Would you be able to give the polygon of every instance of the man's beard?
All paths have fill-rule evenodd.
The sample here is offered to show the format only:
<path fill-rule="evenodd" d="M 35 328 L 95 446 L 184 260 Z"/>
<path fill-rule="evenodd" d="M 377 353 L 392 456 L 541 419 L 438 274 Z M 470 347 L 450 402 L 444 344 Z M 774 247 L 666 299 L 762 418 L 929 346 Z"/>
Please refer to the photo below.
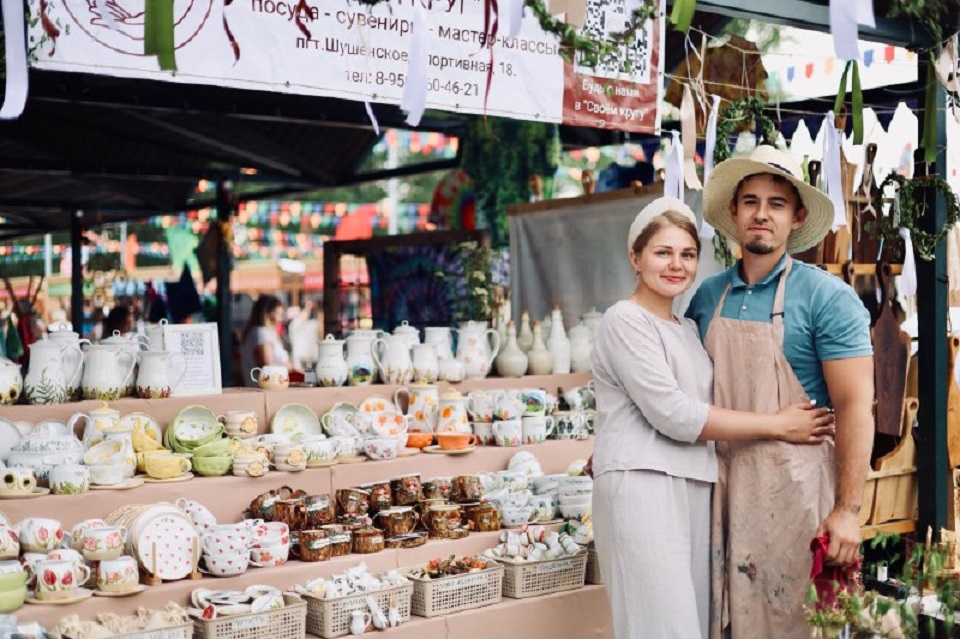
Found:
<path fill-rule="evenodd" d="M 744 249 L 749 252 L 756 255 L 767 255 L 774 252 L 774 247 L 759 240 L 755 240 L 748 242 L 744 245 Z"/>

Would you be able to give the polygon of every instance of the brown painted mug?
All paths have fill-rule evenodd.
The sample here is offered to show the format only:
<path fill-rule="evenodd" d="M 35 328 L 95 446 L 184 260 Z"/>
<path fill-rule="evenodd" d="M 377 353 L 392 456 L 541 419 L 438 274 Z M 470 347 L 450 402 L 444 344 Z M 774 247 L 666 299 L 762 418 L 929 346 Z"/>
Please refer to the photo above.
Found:
<path fill-rule="evenodd" d="M 372 513 L 391 508 L 394 504 L 392 495 L 391 486 L 389 481 L 384 481 L 364 485 L 360 487 L 370 491 L 369 510 Z"/>
<path fill-rule="evenodd" d="M 501 529 L 501 525 L 499 509 L 494 505 L 487 503 L 473 504 L 464 508 L 464 515 L 467 520 L 468 526 L 472 531 L 483 532 L 489 532 L 496 531 Z"/>
<path fill-rule="evenodd" d="M 387 538 L 392 538 L 397 536 L 409 534 L 415 530 L 420 520 L 419 514 L 411 507 L 396 507 L 391 509 L 380 511 L 377 516 L 377 523 L 384 531 Z"/>
<path fill-rule="evenodd" d="M 436 532 L 444 532 L 452 530 L 459 527 L 462 523 L 460 506 L 456 504 L 449 504 L 443 505 L 437 504 L 432 506 L 422 515 L 422 520 L 424 525 L 428 530 Z"/>
<path fill-rule="evenodd" d="M 338 489 L 336 493 L 336 498 L 338 509 L 338 514 L 356 517 L 366 515 L 369 509 L 370 497 L 370 492 L 359 488 L 348 488 L 344 489 Z"/>
<path fill-rule="evenodd" d="M 306 520 L 306 506 L 302 497 L 297 499 L 286 499 L 278 500 L 274 505 L 273 520 L 287 524 L 290 530 L 299 530 L 304 527 Z"/>
<path fill-rule="evenodd" d="M 300 530 L 298 550 L 300 560 L 306 562 L 328 561 L 332 555 L 332 545 L 327 530 L 319 529 Z"/>
<path fill-rule="evenodd" d="M 405 475 L 393 479 L 390 483 L 392 491 L 394 504 L 399 505 L 412 505 L 417 503 L 423 498 L 422 493 L 421 477 L 418 473 Z"/>
<path fill-rule="evenodd" d="M 353 552 L 359 554 L 366 554 L 378 552 L 384 549 L 385 545 L 385 538 L 382 530 L 375 528 L 364 528 L 353 531 Z"/>
<path fill-rule="evenodd" d="M 483 485 L 482 478 L 478 475 L 461 475 L 453 477 L 452 488 L 452 499 L 455 501 L 472 501 L 479 500 L 483 493 Z"/>
<path fill-rule="evenodd" d="M 327 532 L 327 536 L 330 541 L 331 552 L 331 556 L 336 557 L 343 556 L 348 554 L 352 551 L 353 536 L 352 531 L 345 526 L 340 524 L 329 524 L 321 527 L 322 530 Z"/>
<path fill-rule="evenodd" d="M 328 494 L 320 494 L 316 495 L 310 495 L 304 498 L 305 512 L 305 526 L 308 528 L 317 528 L 322 525 L 334 523 L 336 517 L 334 499 Z"/>

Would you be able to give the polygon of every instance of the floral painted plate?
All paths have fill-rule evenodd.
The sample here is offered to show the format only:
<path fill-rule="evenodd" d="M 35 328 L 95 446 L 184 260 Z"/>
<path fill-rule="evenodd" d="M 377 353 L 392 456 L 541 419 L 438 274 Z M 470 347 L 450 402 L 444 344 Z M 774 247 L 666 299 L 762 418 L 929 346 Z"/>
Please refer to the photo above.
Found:
<path fill-rule="evenodd" d="M 131 428 L 136 432 L 142 432 L 147 435 L 156 440 L 158 444 L 162 444 L 162 430 L 157 421 L 151 416 L 141 412 L 135 412 L 127 415 L 120 419 L 120 426 L 127 428 Z"/>
<path fill-rule="evenodd" d="M 287 404 L 279 409 L 274 415 L 271 421 L 271 432 L 278 434 L 287 434 L 293 437 L 300 435 L 324 435 L 319 419 L 313 410 L 302 404 Z"/>
<path fill-rule="evenodd" d="M 374 395 L 369 397 L 359 404 L 358 409 L 360 412 L 369 413 L 379 413 L 389 410 L 393 411 L 398 409 L 397 408 L 391 399 L 380 395 Z"/>

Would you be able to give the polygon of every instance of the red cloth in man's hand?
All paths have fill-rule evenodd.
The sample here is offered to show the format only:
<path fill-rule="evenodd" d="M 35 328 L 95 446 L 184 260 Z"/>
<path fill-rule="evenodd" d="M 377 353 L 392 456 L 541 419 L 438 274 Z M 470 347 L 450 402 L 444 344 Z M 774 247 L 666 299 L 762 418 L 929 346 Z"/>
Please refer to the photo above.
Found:
<path fill-rule="evenodd" d="M 814 584 L 818 597 L 817 609 L 834 606 L 837 594 L 842 591 L 856 588 L 857 582 L 857 575 L 862 563 L 857 559 L 852 565 L 845 567 L 825 564 L 830 541 L 829 535 L 823 535 L 812 539 L 810 546 L 811 552 L 813 553 L 812 566 L 810 577 Z"/>

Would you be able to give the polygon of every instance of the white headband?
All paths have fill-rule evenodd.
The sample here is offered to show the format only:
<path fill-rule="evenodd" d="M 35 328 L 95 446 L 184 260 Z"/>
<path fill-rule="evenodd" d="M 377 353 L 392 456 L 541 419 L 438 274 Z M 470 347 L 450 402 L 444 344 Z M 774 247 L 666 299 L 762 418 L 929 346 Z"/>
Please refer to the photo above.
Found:
<path fill-rule="evenodd" d="M 695 228 L 699 228 L 696 216 L 692 210 L 681 200 L 667 196 L 663 196 L 652 201 L 639 212 L 630 227 L 628 238 L 628 251 L 632 250 L 636 240 L 653 219 L 667 212 L 675 212 L 687 218 Z"/>

